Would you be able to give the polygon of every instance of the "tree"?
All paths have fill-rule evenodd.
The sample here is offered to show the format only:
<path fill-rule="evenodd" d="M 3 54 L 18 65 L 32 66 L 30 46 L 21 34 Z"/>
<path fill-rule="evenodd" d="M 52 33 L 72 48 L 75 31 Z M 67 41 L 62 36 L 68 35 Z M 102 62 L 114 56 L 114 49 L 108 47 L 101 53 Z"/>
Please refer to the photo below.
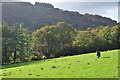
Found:
<path fill-rule="evenodd" d="M 95 51 L 94 44 L 95 46 L 95 36 L 92 32 L 88 31 L 77 31 L 77 33 L 75 37 L 75 42 L 74 40 L 73 47 L 72 54 L 77 54 L 85 52 L 88 52 Z"/>
<path fill-rule="evenodd" d="M 75 31 L 70 24 L 67 24 L 63 22 L 58 23 L 57 25 L 51 26 L 46 26 L 34 32 L 33 32 L 32 36 L 33 34 L 33 39 L 34 45 L 33 45 L 35 49 L 36 52 L 42 53 L 46 55 L 48 57 L 46 58 L 57 57 L 63 55 L 68 55 L 69 52 L 72 45 L 73 39 L 73 38 Z"/>
<path fill-rule="evenodd" d="M 111 36 L 110 33 L 111 35 L 111 28 L 107 26 L 106 26 L 102 28 L 101 28 L 98 34 L 96 35 L 102 40 L 102 44 L 101 42 L 100 44 L 104 45 L 101 47 L 103 51 L 104 50 L 111 48 L 110 47 L 111 38 L 110 40 Z"/>
<path fill-rule="evenodd" d="M 119 44 L 120 38 L 120 26 L 117 25 L 112 27 L 111 28 L 110 37 L 111 35 L 110 40 L 111 40 L 110 44 L 111 46 L 110 47 L 114 49 L 118 48 L 117 49 L 120 47 L 119 46 L 120 42 Z"/>
<path fill-rule="evenodd" d="M 10 33 L 10 28 L 5 22 L 2 26 L 2 64 L 6 64 L 10 62 L 11 51 L 12 52 L 13 51 L 10 46 L 11 39 L 10 35 L 12 35 L 11 31 Z"/>
<path fill-rule="evenodd" d="M 15 63 L 17 59 L 20 63 L 22 61 L 26 61 L 26 60 L 30 54 L 31 53 L 30 50 L 31 52 L 30 46 L 31 48 L 30 43 L 30 35 L 29 30 L 22 27 L 22 24 L 18 25 L 14 25 L 12 30 L 13 30 L 14 35 L 11 37 L 13 37 L 14 51 L 14 59 L 13 57 L 14 63 Z"/>
<path fill-rule="evenodd" d="M 7 64 L 19 62 L 25 61 L 28 56 L 30 56 L 30 46 L 31 48 L 30 43 L 30 35 L 28 30 L 22 27 L 22 24 L 18 25 L 10 26 L 5 23 L 3 23 L 2 29 L 3 33 L 2 40 L 3 41 L 2 44 L 2 48 L 3 60 L 3 64 Z"/>

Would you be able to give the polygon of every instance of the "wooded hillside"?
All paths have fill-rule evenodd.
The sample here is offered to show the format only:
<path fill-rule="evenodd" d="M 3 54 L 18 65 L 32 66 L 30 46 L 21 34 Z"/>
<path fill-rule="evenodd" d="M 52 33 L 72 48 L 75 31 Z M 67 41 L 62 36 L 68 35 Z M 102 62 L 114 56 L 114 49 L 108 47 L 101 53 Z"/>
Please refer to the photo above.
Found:
<path fill-rule="evenodd" d="M 37 1 L 34 5 L 30 3 L 26 2 L 8 2 L 10 3 L 4 2 L 2 7 L 3 9 L 2 13 L 3 15 L 2 17 L 4 22 L 5 22 L 11 25 L 17 23 L 24 23 L 24 27 L 29 27 L 29 29 L 33 31 L 38 29 L 47 25 L 54 25 L 59 22 L 65 22 L 71 24 L 72 24 L 75 29 L 84 30 L 88 28 L 89 27 L 95 28 L 99 26 L 113 26 L 117 24 L 117 22 L 109 18 L 103 17 L 99 15 L 86 14 L 84 15 L 77 12 L 70 11 L 58 9 L 59 8 L 54 8 L 54 6 L 50 4 L 42 3 L 38 3 Z"/>

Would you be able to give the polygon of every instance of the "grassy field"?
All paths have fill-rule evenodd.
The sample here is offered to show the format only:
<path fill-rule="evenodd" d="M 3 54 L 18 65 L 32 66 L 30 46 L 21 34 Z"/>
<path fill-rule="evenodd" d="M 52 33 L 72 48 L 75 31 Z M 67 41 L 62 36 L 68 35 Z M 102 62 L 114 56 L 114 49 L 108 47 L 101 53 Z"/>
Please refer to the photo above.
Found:
<path fill-rule="evenodd" d="M 42 60 L 30 62 L 23 63 L 10 65 L 4 66 L 3 67 L 3 78 L 117 78 L 118 76 L 118 50 L 111 50 L 113 51 L 108 51 L 102 52 L 102 55 L 100 59 L 97 58 L 96 53 L 87 54 L 71 56 L 64 57 L 51 59 Z"/>

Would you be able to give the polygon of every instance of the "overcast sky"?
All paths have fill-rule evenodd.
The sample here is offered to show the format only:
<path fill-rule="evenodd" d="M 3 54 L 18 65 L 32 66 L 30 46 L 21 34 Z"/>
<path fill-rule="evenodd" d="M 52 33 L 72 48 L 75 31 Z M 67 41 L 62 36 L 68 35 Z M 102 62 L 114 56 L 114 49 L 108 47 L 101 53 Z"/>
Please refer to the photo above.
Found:
<path fill-rule="evenodd" d="M 77 11 L 82 14 L 88 13 L 93 14 L 97 14 L 108 17 L 112 18 L 114 20 L 118 20 L 118 3 L 116 2 L 63 2 L 59 3 L 53 3 L 54 6 L 61 9 L 73 11 Z"/>
<path fill-rule="evenodd" d="M 37 1 L 37 2 L 41 2 L 50 3 L 53 5 L 54 5 L 55 8 L 59 8 L 65 10 L 76 11 L 82 14 L 88 13 L 92 14 L 96 14 L 104 16 L 109 17 L 114 20 L 118 21 L 118 2 L 119 0 L 21 0 L 19 1 L 24 1 L 31 2 L 33 4 Z M 6 1 L 11 1 L 9 0 L 3 0 Z"/>

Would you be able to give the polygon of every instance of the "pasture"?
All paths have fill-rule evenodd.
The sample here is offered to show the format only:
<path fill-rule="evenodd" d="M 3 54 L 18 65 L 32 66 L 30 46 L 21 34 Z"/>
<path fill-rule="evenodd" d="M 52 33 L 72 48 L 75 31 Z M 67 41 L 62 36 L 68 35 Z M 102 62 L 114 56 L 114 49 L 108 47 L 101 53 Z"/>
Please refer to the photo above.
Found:
<path fill-rule="evenodd" d="M 96 53 L 85 54 L 79 55 L 69 56 L 57 58 L 42 60 L 29 62 L 14 64 L 3 66 L 3 78 L 117 78 L 118 76 L 118 50 L 110 50 L 112 51 L 107 51 L 101 52 L 101 58 L 97 58 Z"/>

